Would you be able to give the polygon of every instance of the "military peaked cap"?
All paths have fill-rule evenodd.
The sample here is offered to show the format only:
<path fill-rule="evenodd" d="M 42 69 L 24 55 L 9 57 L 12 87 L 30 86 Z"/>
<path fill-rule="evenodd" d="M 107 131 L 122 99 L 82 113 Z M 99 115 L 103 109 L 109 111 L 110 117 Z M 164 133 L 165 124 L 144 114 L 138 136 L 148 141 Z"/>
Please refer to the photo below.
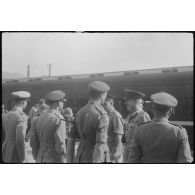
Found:
<path fill-rule="evenodd" d="M 91 90 L 94 91 L 101 92 L 105 92 L 110 90 L 110 87 L 105 83 L 101 81 L 94 81 L 90 83 L 89 82 L 88 88 L 90 92 Z"/>
<path fill-rule="evenodd" d="M 55 102 L 56 101 L 66 101 L 65 97 L 65 93 L 63 91 L 57 90 L 55 91 L 53 91 L 47 94 L 45 97 L 46 100 Z"/>
<path fill-rule="evenodd" d="M 25 91 L 16 91 L 18 92 L 13 92 L 12 95 L 14 99 L 23 100 L 27 99 L 32 96 L 31 95 L 29 92 Z"/>
<path fill-rule="evenodd" d="M 142 93 L 137 91 L 125 89 L 125 99 L 143 99 L 145 96 L 146 95 Z"/>
<path fill-rule="evenodd" d="M 151 95 L 151 101 L 154 103 L 167 106 L 172 107 L 178 106 L 177 105 L 178 102 L 176 98 L 169 94 L 165 92 L 161 92 Z"/>

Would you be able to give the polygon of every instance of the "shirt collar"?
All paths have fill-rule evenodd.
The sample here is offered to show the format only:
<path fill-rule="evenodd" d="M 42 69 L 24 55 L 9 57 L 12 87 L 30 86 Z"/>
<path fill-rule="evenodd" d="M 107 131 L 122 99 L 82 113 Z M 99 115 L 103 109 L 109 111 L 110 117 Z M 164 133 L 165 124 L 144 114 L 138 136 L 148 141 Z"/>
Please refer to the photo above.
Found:
<path fill-rule="evenodd" d="M 15 111 L 19 111 L 23 113 L 23 109 L 20 107 L 15 106 L 13 109 Z"/>
<path fill-rule="evenodd" d="M 158 118 L 154 117 L 153 121 L 156 122 L 169 122 L 169 121 L 166 117 L 160 118 Z"/>
<path fill-rule="evenodd" d="M 140 108 L 132 114 L 130 114 L 130 117 L 134 117 L 133 116 L 140 113 L 141 111 L 142 113 L 142 109 Z"/>

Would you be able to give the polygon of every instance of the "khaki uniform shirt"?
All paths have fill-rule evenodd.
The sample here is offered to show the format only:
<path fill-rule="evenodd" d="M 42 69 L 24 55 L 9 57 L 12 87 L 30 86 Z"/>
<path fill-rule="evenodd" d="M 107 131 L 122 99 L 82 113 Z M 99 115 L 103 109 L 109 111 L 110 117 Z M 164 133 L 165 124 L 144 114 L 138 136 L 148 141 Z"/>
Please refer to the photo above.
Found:
<path fill-rule="evenodd" d="M 138 126 L 135 131 L 132 144 L 130 150 L 130 154 L 128 159 L 128 163 L 188 163 L 193 161 L 191 156 L 187 133 L 183 127 L 171 123 L 165 118 L 160 119 L 155 119 L 145 124 Z"/>
<path fill-rule="evenodd" d="M 33 122 L 31 131 L 30 144 L 32 148 L 32 152 L 33 156 L 37 163 L 62 163 L 66 160 L 64 159 L 66 151 L 65 144 L 65 137 L 66 125 L 63 116 L 56 111 L 54 110 L 49 109 L 47 112 L 41 115 L 37 118 Z"/>
<path fill-rule="evenodd" d="M 27 122 L 28 118 L 21 108 L 17 107 L 14 107 L 12 110 L 5 114 L 4 114 L 2 119 L 4 131 L 5 131 L 5 140 L 2 147 L 2 154 L 3 160 L 4 162 L 13 163 L 20 163 L 24 162 L 20 160 L 18 153 L 21 151 L 17 151 L 16 141 L 17 129 L 22 127 L 23 131 L 23 135 L 25 136 L 27 127 Z"/>
<path fill-rule="evenodd" d="M 82 108 L 77 114 L 76 117 L 76 129 L 74 128 L 71 130 L 76 131 L 79 133 L 71 132 L 70 133 L 70 137 L 73 138 L 77 138 L 79 137 L 74 136 L 79 134 L 80 140 L 81 138 L 80 143 L 78 147 L 77 152 L 75 159 L 76 164 L 77 163 L 79 162 L 84 163 L 93 163 L 93 162 L 97 163 L 106 162 L 110 161 L 109 156 L 109 150 L 107 144 L 107 133 L 109 124 L 109 120 L 107 112 L 103 109 L 103 107 L 99 105 L 92 101 L 89 101 L 87 105 Z"/>
<path fill-rule="evenodd" d="M 123 128 L 124 126 L 122 117 L 120 113 L 113 108 L 113 109 L 108 112 L 109 117 L 109 121 L 108 136 L 108 144 L 110 152 L 110 157 L 112 162 L 114 160 L 113 157 L 114 153 L 116 150 L 117 143 L 115 138 L 117 134 L 122 135 L 124 134 Z M 120 152 L 122 157 L 123 151 L 123 147 L 121 142 Z"/>

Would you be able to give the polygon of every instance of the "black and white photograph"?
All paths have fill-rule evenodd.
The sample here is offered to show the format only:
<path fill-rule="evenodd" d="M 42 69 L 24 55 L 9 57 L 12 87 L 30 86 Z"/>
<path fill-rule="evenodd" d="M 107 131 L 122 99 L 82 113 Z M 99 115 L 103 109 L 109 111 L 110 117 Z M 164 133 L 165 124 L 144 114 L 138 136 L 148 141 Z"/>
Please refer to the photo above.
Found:
<path fill-rule="evenodd" d="M 193 163 L 194 156 L 193 149 L 194 144 L 193 133 L 193 93 L 194 35 L 192 31 L 181 32 L 177 31 L 173 32 L 165 31 L 154 32 L 146 31 L 142 32 L 122 31 L 66 31 L 8 32 L 4 31 L 1 35 L 2 51 L 2 127 L 1 134 L 2 150 L 1 163 L 10 164 L 106 164 L 179 164 Z"/>

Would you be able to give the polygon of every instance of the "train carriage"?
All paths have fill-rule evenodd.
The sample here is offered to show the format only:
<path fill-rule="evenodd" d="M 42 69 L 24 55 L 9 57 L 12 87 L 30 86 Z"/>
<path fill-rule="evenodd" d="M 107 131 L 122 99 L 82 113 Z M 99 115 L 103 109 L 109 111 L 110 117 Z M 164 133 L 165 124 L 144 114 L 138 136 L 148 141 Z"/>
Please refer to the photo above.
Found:
<path fill-rule="evenodd" d="M 25 90 L 30 92 L 32 96 L 30 101 L 26 109 L 27 114 L 32 106 L 36 103 L 38 99 L 42 98 L 50 91 L 59 89 L 66 92 L 68 101 L 67 102 L 67 106 L 69 106 L 73 109 L 74 113 L 87 103 L 88 99 L 88 93 L 87 86 L 89 82 L 96 80 L 104 81 L 111 87 L 111 91 L 117 98 L 115 106 L 125 119 L 127 115 L 127 111 L 124 105 L 123 98 L 125 88 L 140 91 L 146 94 L 146 100 L 152 94 L 160 91 L 164 91 L 173 95 L 178 99 L 178 106 L 176 107 L 175 114 L 169 119 L 176 123 L 180 124 L 186 128 L 188 132 L 191 148 L 193 143 L 193 72 L 193 66 L 187 66 L 185 67 L 178 67 L 157 69 L 133 71 L 125 71 L 94 74 L 78 75 L 60 76 L 52 77 L 32 78 L 28 79 L 26 78 L 14 80 L 3 80 L 2 87 L 2 103 L 6 105 L 6 108 L 11 109 L 12 105 L 11 92 L 19 90 Z M 150 105 L 144 103 L 144 109 L 151 115 Z"/>

